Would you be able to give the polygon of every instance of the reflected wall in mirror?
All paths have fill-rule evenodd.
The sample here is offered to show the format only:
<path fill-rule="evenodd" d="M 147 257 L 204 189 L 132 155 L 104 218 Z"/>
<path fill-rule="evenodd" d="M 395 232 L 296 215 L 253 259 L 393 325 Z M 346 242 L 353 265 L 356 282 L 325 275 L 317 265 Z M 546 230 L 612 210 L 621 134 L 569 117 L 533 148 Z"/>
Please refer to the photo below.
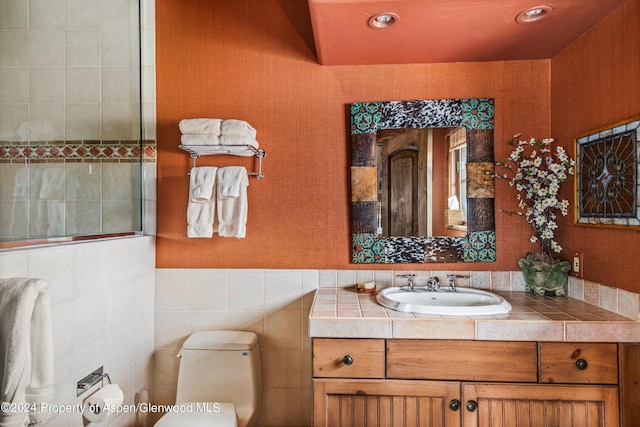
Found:
<path fill-rule="evenodd" d="M 426 100 L 358 103 L 351 104 L 351 150 L 352 258 L 355 263 L 492 262 L 496 259 L 494 212 L 493 99 L 487 98 Z"/>

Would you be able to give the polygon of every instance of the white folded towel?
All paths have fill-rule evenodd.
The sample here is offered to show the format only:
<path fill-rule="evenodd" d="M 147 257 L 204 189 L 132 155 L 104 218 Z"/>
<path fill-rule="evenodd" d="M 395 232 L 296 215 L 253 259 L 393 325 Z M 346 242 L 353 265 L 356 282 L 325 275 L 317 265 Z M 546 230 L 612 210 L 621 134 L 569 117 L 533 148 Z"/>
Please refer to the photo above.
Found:
<path fill-rule="evenodd" d="M 218 167 L 193 167 L 190 173 L 190 181 L 189 198 L 187 210 L 187 234 L 189 238 L 211 238 L 214 232 L 215 208 L 216 197 L 214 197 L 215 181 Z"/>
<path fill-rule="evenodd" d="M 245 168 L 238 166 L 222 167 L 218 170 L 217 181 L 217 202 L 218 224 L 218 234 L 222 237 L 229 237 L 244 238 L 246 234 L 246 225 L 248 209 L 247 196 L 248 176 Z"/>
<path fill-rule="evenodd" d="M 229 119 L 223 121 L 221 125 L 221 135 L 238 135 L 250 137 L 255 139 L 257 133 L 255 128 L 254 128 L 248 123 L 246 121 L 234 119 Z"/>
<path fill-rule="evenodd" d="M 54 375 L 53 342 L 49 288 L 48 284 L 45 280 L 24 278 L 11 278 L 9 279 L 0 279 L 0 346 L 3 350 L 0 354 L 0 388 L 0 401 L 19 404 L 32 404 L 35 409 L 42 408 L 53 401 L 54 393 Z M 0 417 L 0 426 L 19 426 L 44 424 L 55 413 L 51 411 L 18 412 L 2 411 Z"/>
<path fill-rule="evenodd" d="M 64 186 L 65 170 L 64 165 L 61 164 L 58 166 L 50 168 L 44 170 L 42 176 L 42 186 L 40 192 L 40 199 L 59 200 L 64 200 Z"/>
<path fill-rule="evenodd" d="M 182 119 L 179 123 L 179 128 L 182 134 L 207 135 L 220 135 L 221 131 L 221 125 L 222 121 L 221 119 L 201 118 L 197 118 L 193 119 Z"/>
<path fill-rule="evenodd" d="M 181 135 L 181 145 L 220 145 L 220 137 L 216 135 L 202 135 L 189 134 L 185 135 Z"/>
<path fill-rule="evenodd" d="M 249 145 L 255 147 L 256 149 L 259 148 L 259 144 L 257 140 L 253 137 L 240 135 L 230 134 L 224 134 L 219 137 L 221 145 L 233 145 L 244 146 Z M 248 155 L 253 155 L 252 153 Z"/>

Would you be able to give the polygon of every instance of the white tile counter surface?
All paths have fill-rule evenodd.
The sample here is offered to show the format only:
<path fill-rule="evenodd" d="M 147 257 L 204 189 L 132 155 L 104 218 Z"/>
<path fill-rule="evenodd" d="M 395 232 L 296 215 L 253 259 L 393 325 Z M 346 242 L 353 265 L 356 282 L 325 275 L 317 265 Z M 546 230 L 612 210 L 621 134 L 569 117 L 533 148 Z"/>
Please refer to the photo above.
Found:
<path fill-rule="evenodd" d="M 571 297 L 535 296 L 529 293 L 514 291 L 493 291 L 509 301 L 513 308 L 508 315 L 463 317 L 457 316 L 434 316 L 400 312 L 386 308 L 378 304 L 374 294 L 359 294 L 350 288 L 321 288 L 317 290 L 309 317 L 309 331 L 311 337 L 348 338 L 454 339 L 469 340 L 594 342 L 640 342 L 640 322 L 634 320 Z"/>

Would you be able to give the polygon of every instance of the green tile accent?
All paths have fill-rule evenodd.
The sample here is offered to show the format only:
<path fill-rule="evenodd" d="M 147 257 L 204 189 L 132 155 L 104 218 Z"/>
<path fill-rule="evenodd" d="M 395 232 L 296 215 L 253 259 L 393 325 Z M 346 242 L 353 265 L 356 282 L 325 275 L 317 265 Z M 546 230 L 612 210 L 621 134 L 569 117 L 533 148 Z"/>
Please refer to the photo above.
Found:
<path fill-rule="evenodd" d="M 469 99 L 462 99 L 462 107 L 463 111 L 462 116 L 462 126 L 468 129 L 494 129 L 494 106 L 492 98 L 473 98 Z"/>
<path fill-rule="evenodd" d="M 364 103 L 357 103 L 351 104 L 351 134 L 366 133 L 376 132 L 382 117 L 382 102 L 368 102 Z"/>
<path fill-rule="evenodd" d="M 384 254 L 384 242 L 376 238 L 374 234 L 364 233 L 360 234 L 352 234 L 353 263 L 385 263 Z"/>
<path fill-rule="evenodd" d="M 464 248 L 464 262 L 496 262 L 496 235 L 495 231 L 479 231 L 477 232 L 469 232 L 466 237 Z"/>

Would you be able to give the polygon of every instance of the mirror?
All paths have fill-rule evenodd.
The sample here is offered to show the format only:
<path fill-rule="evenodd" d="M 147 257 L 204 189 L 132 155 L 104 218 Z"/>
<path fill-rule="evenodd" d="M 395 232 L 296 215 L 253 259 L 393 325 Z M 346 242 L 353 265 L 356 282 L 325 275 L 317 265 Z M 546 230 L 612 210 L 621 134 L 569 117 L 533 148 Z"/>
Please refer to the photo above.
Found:
<path fill-rule="evenodd" d="M 379 227 L 377 233 L 385 237 L 396 236 L 464 236 L 466 231 L 466 129 L 461 127 L 450 128 L 404 129 L 391 129 L 381 130 L 376 133 L 376 154 Z"/>
<path fill-rule="evenodd" d="M 495 257 L 493 123 L 494 115 L 493 98 L 473 98 L 467 99 L 425 100 L 355 103 L 350 105 L 351 148 L 352 259 L 354 263 L 494 262 Z M 424 187 L 426 193 L 434 193 L 434 182 L 439 187 L 456 185 L 443 173 L 447 166 L 435 160 L 434 135 L 444 140 L 464 137 L 464 149 L 453 146 L 455 153 L 464 164 L 464 173 L 459 169 L 458 185 L 459 197 L 466 195 L 466 199 L 457 201 L 467 212 L 465 224 L 466 230 L 462 235 L 429 235 L 429 226 L 434 232 L 433 220 L 430 226 L 425 222 L 429 215 L 441 222 L 462 220 L 459 212 L 450 212 L 442 199 L 409 196 L 415 188 Z M 395 182 L 400 182 L 399 189 L 390 190 L 387 177 L 383 179 L 384 174 L 396 174 Z M 405 212 L 400 216 L 409 217 L 413 226 L 408 226 L 393 215 L 398 211 Z M 409 140 L 414 142 L 394 143 L 384 148 L 384 142 L 393 138 Z M 389 165 L 389 155 L 397 155 L 395 168 Z M 383 207 L 385 190 L 392 206 Z M 421 145 L 430 156 L 420 154 Z M 397 208 L 403 205 L 411 205 L 411 208 Z M 421 212 L 420 203 L 426 206 Z M 436 150 L 444 152 L 444 146 Z M 402 170 L 411 172 L 403 175 Z M 389 225 L 395 221 L 397 226 Z"/>

